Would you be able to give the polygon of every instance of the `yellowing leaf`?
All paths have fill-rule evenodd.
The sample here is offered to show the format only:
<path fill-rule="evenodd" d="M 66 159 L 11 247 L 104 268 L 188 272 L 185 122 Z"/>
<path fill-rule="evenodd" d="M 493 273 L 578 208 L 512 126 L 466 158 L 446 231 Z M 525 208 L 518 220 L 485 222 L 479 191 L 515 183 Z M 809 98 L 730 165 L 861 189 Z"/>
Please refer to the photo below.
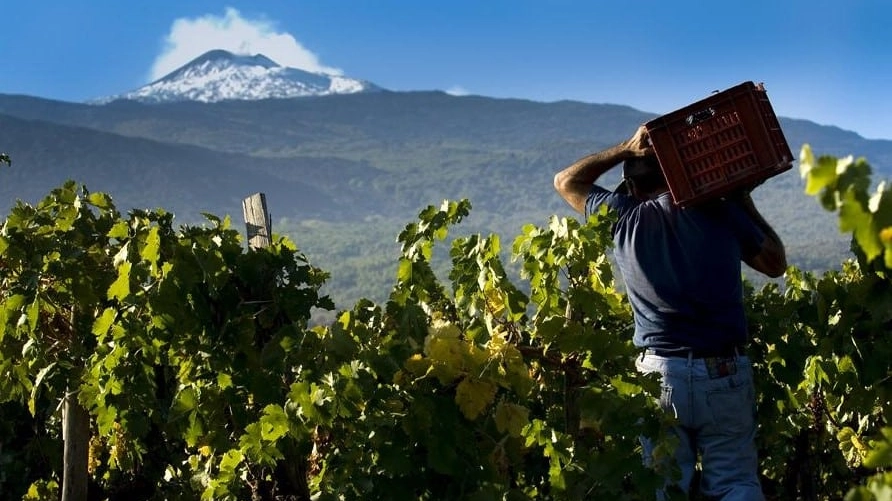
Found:
<path fill-rule="evenodd" d="M 505 402 L 501 402 L 496 406 L 494 418 L 497 430 L 501 433 L 507 433 L 511 436 L 520 438 L 523 428 L 529 424 L 529 409 L 520 405 Z"/>
<path fill-rule="evenodd" d="M 856 467 L 860 466 L 867 452 L 867 449 L 854 430 L 849 427 L 843 427 L 837 434 L 837 439 L 839 442 L 839 447 L 848 464 L 852 467 Z"/>
<path fill-rule="evenodd" d="M 470 420 L 474 420 L 493 402 L 497 389 L 496 385 L 488 381 L 469 378 L 465 378 L 457 386 L 456 391 L 455 400 L 464 416 Z"/>
<path fill-rule="evenodd" d="M 490 284 L 487 284 L 484 294 L 485 296 L 487 307 L 493 316 L 500 316 L 505 310 L 505 300 L 502 292 L 498 289 Z"/>
<path fill-rule="evenodd" d="M 472 343 L 466 343 L 468 354 L 467 360 L 469 361 L 471 369 L 475 369 L 486 365 L 489 359 L 489 354 L 487 350 L 483 349 Z"/>
<path fill-rule="evenodd" d="M 433 321 L 428 329 L 428 335 L 432 338 L 436 337 L 445 338 L 453 338 L 458 339 L 461 335 L 461 331 L 457 326 L 449 322 L 439 319 Z"/>
<path fill-rule="evenodd" d="M 232 379 L 230 375 L 225 373 L 220 372 L 217 377 L 217 383 L 220 389 L 225 389 L 229 388 L 233 386 Z"/>
<path fill-rule="evenodd" d="M 418 377 L 423 376 L 429 369 L 431 365 L 430 361 L 426 359 L 420 354 L 415 354 L 407 360 L 404 365 L 409 372 Z"/>
<path fill-rule="evenodd" d="M 459 369 L 463 366 L 464 354 L 466 350 L 462 341 L 456 338 L 430 338 L 425 341 L 426 348 L 426 352 L 432 361 L 440 363 Z"/>

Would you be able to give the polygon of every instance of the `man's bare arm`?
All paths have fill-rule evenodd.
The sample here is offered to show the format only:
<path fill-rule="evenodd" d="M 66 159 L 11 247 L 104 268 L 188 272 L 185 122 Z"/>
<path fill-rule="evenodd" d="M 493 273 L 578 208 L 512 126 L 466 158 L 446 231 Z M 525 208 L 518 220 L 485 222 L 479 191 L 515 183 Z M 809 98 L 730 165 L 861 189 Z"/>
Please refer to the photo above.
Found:
<path fill-rule="evenodd" d="M 762 230 L 765 236 L 761 249 L 756 255 L 744 261 L 752 268 L 770 277 L 775 278 L 779 277 L 785 273 L 787 266 L 785 250 L 783 243 L 775 231 L 759 212 L 748 193 L 739 199 L 744 209 Z"/>
<path fill-rule="evenodd" d="M 585 156 L 559 172 L 554 176 L 554 187 L 573 209 L 584 214 L 585 210 L 585 204 L 593 183 L 603 174 L 624 160 L 649 154 L 652 150 L 648 143 L 646 129 L 641 125 L 631 138 L 605 150 Z"/>

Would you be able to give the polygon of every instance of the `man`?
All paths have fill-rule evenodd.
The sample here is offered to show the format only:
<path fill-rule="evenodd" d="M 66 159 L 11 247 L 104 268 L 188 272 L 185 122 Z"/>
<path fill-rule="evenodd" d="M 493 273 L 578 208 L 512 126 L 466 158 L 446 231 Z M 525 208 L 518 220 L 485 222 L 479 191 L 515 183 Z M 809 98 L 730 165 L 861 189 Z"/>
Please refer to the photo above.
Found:
<path fill-rule="evenodd" d="M 743 350 L 748 337 L 743 300 L 740 261 L 771 278 L 781 276 L 786 270 L 786 254 L 781 240 L 755 207 L 748 193 L 687 208 L 676 207 L 649 142 L 645 126 L 641 126 L 631 138 L 603 151 L 586 156 L 555 175 L 554 188 L 578 213 L 591 214 L 604 204 L 619 216 L 613 230 L 615 261 L 623 279 L 634 316 L 634 344 L 643 350 L 635 365 L 642 373 L 659 372 L 662 380 L 661 407 L 675 414 L 678 425 L 673 430 L 680 440 L 675 456 L 683 474 L 677 486 L 689 494 L 699 453 L 701 465 L 700 491 L 711 499 L 736 500 L 764 500 L 759 481 L 755 442 L 754 392 L 751 365 Z M 623 161 L 623 182 L 614 193 L 596 184 L 598 177 Z M 647 440 L 644 452 L 649 455 Z"/>

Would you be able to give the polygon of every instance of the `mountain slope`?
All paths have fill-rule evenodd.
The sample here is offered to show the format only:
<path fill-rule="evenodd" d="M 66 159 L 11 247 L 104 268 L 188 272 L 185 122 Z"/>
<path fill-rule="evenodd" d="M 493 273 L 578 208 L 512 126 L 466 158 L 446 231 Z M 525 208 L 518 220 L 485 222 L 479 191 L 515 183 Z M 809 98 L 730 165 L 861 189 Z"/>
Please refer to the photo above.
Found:
<path fill-rule="evenodd" d="M 321 152 L 335 156 L 355 156 L 377 145 L 388 145 L 401 156 L 390 166 L 379 166 L 389 171 L 412 162 L 399 149 L 406 145 L 438 148 L 449 144 L 489 150 L 566 151 L 572 154 L 623 139 L 638 124 L 656 116 L 626 106 L 572 102 L 543 103 L 523 100 L 448 95 L 440 92 L 383 92 L 283 100 L 231 101 L 214 103 L 184 102 L 150 105 L 129 101 L 118 101 L 101 106 L 62 102 L 26 96 L 0 95 L 0 113 L 26 118 L 97 129 L 118 134 L 199 146 L 222 151 L 273 157 L 284 157 Z M 803 120 L 780 117 L 781 124 L 795 156 L 803 143 L 810 143 L 816 151 L 837 155 L 854 153 L 866 156 L 881 171 L 892 173 L 892 140 L 867 140 L 852 132 Z"/>
<path fill-rule="evenodd" d="M 370 180 L 381 174 L 368 166 L 335 159 L 264 159 L 224 153 L 197 147 L 164 143 L 36 120 L 27 120 L 0 114 L 0 128 L 3 132 L 4 149 L 13 160 L 13 166 L 0 171 L 0 207 L 6 210 L 19 200 L 34 204 L 51 190 L 71 178 L 91 190 L 111 193 L 122 213 L 134 208 L 161 207 L 178 215 L 185 221 L 198 221 L 202 212 L 241 218 L 241 200 L 258 190 L 275 200 L 288 200 L 289 211 L 311 217 L 341 218 L 347 215 L 343 207 L 345 195 L 352 201 L 356 196 L 341 185 L 341 180 L 359 176 Z M 381 201 L 371 198 L 363 207 L 378 206 Z M 292 174 L 281 175 L 290 169 Z"/>
<path fill-rule="evenodd" d="M 282 99 L 287 98 L 378 91 L 378 87 L 368 82 L 342 76 L 308 72 L 300 69 L 282 66 L 260 54 L 251 56 L 237 55 L 224 50 L 214 50 L 206 53 L 159 79 L 135 90 L 123 94 L 97 99 L 96 103 L 101 104 L 117 100 L 130 100 L 148 103 L 159 103 L 185 101 L 214 102 L 229 100 L 253 100 L 275 98 Z"/>
<path fill-rule="evenodd" d="M 216 103 L 187 102 L 152 105 L 121 101 L 98 107 L 18 96 L 0 96 L 0 113 L 105 131 L 120 135 L 195 146 L 236 155 L 248 155 L 257 170 L 287 180 L 300 180 L 309 174 L 328 177 L 327 193 L 342 193 L 332 184 L 340 181 L 346 187 L 340 202 L 382 214 L 406 214 L 443 198 L 469 197 L 485 211 L 506 212 L 564 208 L 550 190 L 550 178 L 557 169 L 592 151 L 620 141 L 639 124 L 655 116 L 624 106 L 569 102 L 547 103 L 478 97 L 458 97 L 436 92 L 393 93 L 386 92 L 284 100 L 232 101 Z M 892 171 L 892 141 L 867 140 L 854 133 L 806 121 L 780 118 L 795 157 L 803 143 L 810 143 L 816 153 L 866 156 L 881 176 Z M 378 200 L 377 205 L 362 205 L 366 200 Z M 339 172 L 354 165 L 355 171 Z"/>
<path fill-rule="evenodd" d="M 33 201 L 68 177 L 87 184 L 91 190 L 109 192 L 121 208 L 162 206 L 188 221 L 200 212 L 239 215 L 242 199 L 255 191 L 264 191 L 278 231 L 288 233 L 320 266 L 333 271 L 333 287 L 348 292 L 339 305 L 363 297 L 378 299 L 387 289 L 388 267 L 395 263 L 395 237 L 422 207 L 449 199 L 468 198 L 475 208 L 458 231 L 502 234 L 505 249 L 524 223 L 544 224 L 551 215 L 577 217 L 552 189 L 553 173 L 584 155 L 624 139 L 637 125 L 655 116 L 624 106 L 569 102 L 547 103 L 423 92 L 383 92 L 251 101 L 148 103 L 117 101 L 103 106 L 67 103 L 25 96 L 0 96 L 0 150 L 10 153 L 14 167 L 0 170 L 0 201 L 8 207 L 15 196 Z M 792 264 L 811 271 L 834 267 L 848 254 L 847 239 L 838 232 L 835 218 L 823 211 L 817 201 L 805 195 L 796 167 L 760 185 L 754 195 L 763 213 L 783 237 Z M 806 121 L 780 118 L 794 156 L 806 142 L 819 154 L 866 156 L 875 169 L 877 182 L 892 171 L 892 141 L 867 140 L 847 131 Z M 603 178 L 608 185 L 619 181 L 613 170 Z"/>

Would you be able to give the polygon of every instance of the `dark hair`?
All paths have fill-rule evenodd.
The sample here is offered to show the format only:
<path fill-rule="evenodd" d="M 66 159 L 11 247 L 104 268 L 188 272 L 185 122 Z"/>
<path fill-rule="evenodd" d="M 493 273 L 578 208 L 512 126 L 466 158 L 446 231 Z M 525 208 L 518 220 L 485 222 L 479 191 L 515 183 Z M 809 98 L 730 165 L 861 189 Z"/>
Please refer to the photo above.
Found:
<path fill-rule="evenodd" d="M 658 160 L 655 156 L 652 155 L 644 157 L 638 157 L 626 160 L 623 167 L 624 177 L 632 180 L 638 190 L 645 193 L 649 193 L 661 188 L 667 187 L 667 183 Z"/>

